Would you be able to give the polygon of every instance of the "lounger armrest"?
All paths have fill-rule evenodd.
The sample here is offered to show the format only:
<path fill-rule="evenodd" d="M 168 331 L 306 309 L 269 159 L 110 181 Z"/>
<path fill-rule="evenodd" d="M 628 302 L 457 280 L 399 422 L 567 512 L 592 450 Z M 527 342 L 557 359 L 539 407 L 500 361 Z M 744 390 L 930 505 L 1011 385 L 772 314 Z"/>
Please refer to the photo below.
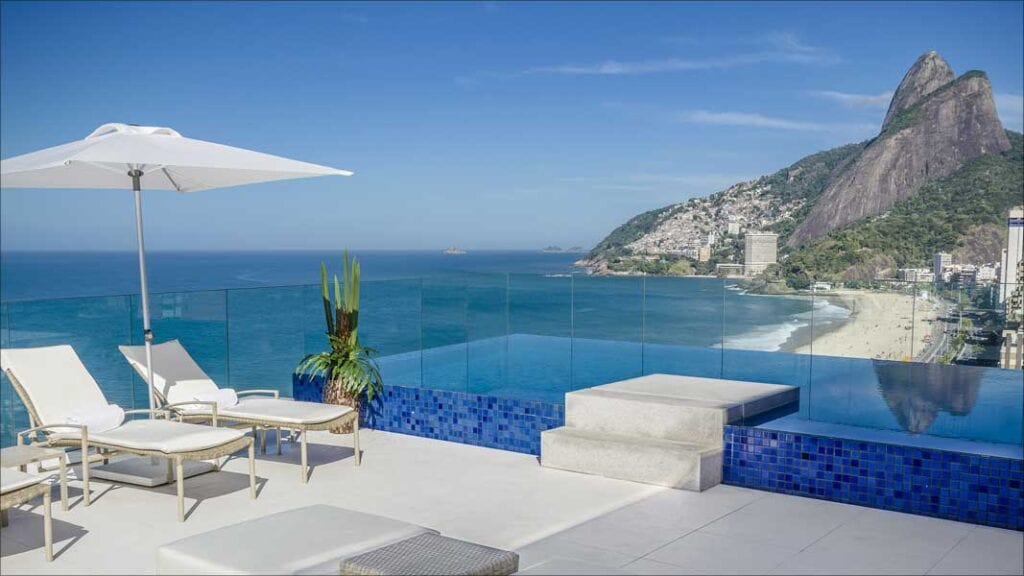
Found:
<path fill-rule="evenodd" d="M 46 431 L 56 428 L 76 428 L 81 430 L 82 437 L 87 437 L 87 426 L 84 425 L 65 423 L 55 424 L 43 425 L 28 429 L 17 433 L 17 444 L 22 445 L 25 439 L 36 437 L 40 432 L 45 433 L 50 433 Z"/>
<path fill-rule="evenodd" d="M 239 396 L 257 394 L 270 394 L 276 399 L 280 397 L 280 394 L 278 390 L 266 389 L 254 389 L 250 390 L 245 390 L 235 392 Z"/>
<path fill-rule="evenodd" d="M 197 405 L 204 405 L 209 407 L 213 424 L 215 427 L 218 423 L 218 406 L 216 402 L 212 401 L 201 401 L 193 400 L 164 405 L 159 409 L 167 412 L 165 413 L 173 413 L 179 416 L 180 419 L 187 414 L 185 407 L 193 407 Z"/>
<path fill-rule="evenodd" d="M 170 411 L 168 411 L 161 407 L 162 408 L 148 409 L 139 409 L 125 410 L 124 413 L 127 417 L 129 415 L 140 414 L 161 414 L 165 415 Z"/>

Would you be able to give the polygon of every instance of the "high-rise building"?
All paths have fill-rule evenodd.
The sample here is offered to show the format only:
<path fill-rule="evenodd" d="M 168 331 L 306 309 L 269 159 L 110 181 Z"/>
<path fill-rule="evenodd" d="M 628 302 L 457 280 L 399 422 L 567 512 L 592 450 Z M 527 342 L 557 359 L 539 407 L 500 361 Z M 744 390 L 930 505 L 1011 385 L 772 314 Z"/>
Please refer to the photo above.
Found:
<path fill-rule="evenodd" d="M 745 236 L 744 265 L 744 274 L 749 276 L 758 274 L 764 271 L 768 266 L 777 262 L 778 235 L 774 233 L 747 232 Z"/>
<path fill-rule="evenodd" d="M 707 245 L 703 245 L 698 250 L 698 262 L 706 262 L 710 260 L 711 254 L 711 246 Z"/>
<path fill-rule="evenodd" d="M 934 254 L 933 270 L 934 274 L 934 278 L 936 282 L 941 282 L 943 279 L 943 272 L 952 265 L 952 258 L 951 253 L 939 252 Z"/>
<path fill-rule="evenodd" d="M 1013 292 L 1018 275 L 1018 268 L 1022 266 L 1022 258 L 1024 258 L 1024 206 L 1019 206 L 1011 209 L 1008 214 L 1007 223 L 1008 230 L 1007 245 L 1003 253 L 1003 259 L 1001 263 L 1000 294 L 1000 302 L 1005 302 L 1009 294 Z"/>
<path fill-rule="evenodd" d="M 960 284 L 966 286 L 974 286 L 977 282 L 977 267 L 973 265 L 965 265 L 960 268 L 960 270 L 956 276 L 956 281 Z"/>
<path fill-rule="evenodd" d="M 897 278 L 902 281 L 911 282 L 919 282 L 926 281 L 925 278 L 932 278 L 932 273 L 928 269 L 920 268 L 902 268 L 897 270 Z"/>
<path fill-rule="evenodd" d="M 977 267 L 977 276 L 976 278 L 978 282 L 994 282 L 999 280 L 999 269 L 997 266 L 990 264 L 983 264 Z"/>

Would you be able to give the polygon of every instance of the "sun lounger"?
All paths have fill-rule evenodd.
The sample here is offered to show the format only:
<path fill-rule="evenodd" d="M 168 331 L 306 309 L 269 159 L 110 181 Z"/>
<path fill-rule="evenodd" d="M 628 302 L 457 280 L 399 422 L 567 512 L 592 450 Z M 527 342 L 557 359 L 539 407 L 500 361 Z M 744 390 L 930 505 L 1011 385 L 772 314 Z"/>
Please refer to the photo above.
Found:
<path fill-rule="evenodd" d="M 45 476 L 32 475 L 10 468 L 2 468 L 0 472 L 0 514 L 2 514 L 2 525 L 7 526 L 8 518 L 7 513 L 8 509 L 22 504 L 41 495 L 43 499 L 44 529 L 44 553 L 47 561 L 53 561 L 52 541 L 51 496 L 49 484 Z"/>
<path fill-rule="evenodd" d="M 185 420 L 210 420 L 225 421 L 262 430 L 269 428 L 277 428 L 277 450 L 280 455 L 280 429 L 297 431 L 301 439 L 301 476 L 304 483 L 308 480 L 307 431 L 332 429 L 351 422 L 353 430 L 354 464 L 360 465 L 359 424 L 358 413 L 350 407 L 312 402 L 293 401 L 279 398 L 277 390 L 243 390 L 234 394 L 217 386 L 188 353 L 177 339 L 152 346 L 154 394 L 164 405 L 174 408 Z M 119 346 L 120 351 L 144 381 L 148 378 L 144 346 Z M 224 398 L 227 391 L 227 405 L 218 401 L 216 406 L 196 404 L 197 399 Z M 272 397 L 238 397 L 269 393 Z"/>
<path fill-rule="evenodd" d="M 390 549 L 398 554 L 382 554 L 383 559 L 404 558 L 410 574 L 423 573 L 429 563 L 437 561 L 434 542 L 426 542 L 421 539 L 430 534 L 443 549 L 440 554 L 457 552 L 463 543 L 477 554 L 485 550 L 487 558 L 481 566 L 494 566 L 493 557 L 496 550 L 438 536 L 435 530 L 388 518 L 325 505 L 315 505 L 278 513 L 188 537 L 162 546 L 157 551 L 157 574 L 336 574 L 344 571 L 344 565 L 367 566 L 375 557 L 366 557 L 367 553 Z M 403 550 L 394 547 L 410 542 L 411 550 L 420 550 L 426 563 L 421 565 L 409 564 Z M 453 554 L 465 562 L 467 554 Z M 507 557 L 502 566 L 512 566 Z M 488 573 L 470 570 L 459 573 Z"/>
<path fill-rule="evenodd" d="M 168 474 L 173 464 L 176 472 L 179 521 L 184 521 L 184 461 L 217 459 L 248 448 L 250 485 L 250 496 L 255 499 L 255 458 L 253 441 L 240 431 L 172 421 L 161 417 L 167 414 L 167 409 L 122 411 L 123 415 L 150 414 L 150 419 L 126 420 L 105 418 L 112 410 L 98 385 L 70 345 L 6 350 L 0 351 L 0 364 L 27 409 L 33 427 L 18 434 L 18 443 L 43 436 L 45 445 L 81 447 L 82 457 L 83 503 L 90 505 L 89 468 L 92 461 L 108 459 L 119 454 L 162 457 L 168 460 Z M 89 456 L 89 448 L 95 448 L 98 453 Z"/>

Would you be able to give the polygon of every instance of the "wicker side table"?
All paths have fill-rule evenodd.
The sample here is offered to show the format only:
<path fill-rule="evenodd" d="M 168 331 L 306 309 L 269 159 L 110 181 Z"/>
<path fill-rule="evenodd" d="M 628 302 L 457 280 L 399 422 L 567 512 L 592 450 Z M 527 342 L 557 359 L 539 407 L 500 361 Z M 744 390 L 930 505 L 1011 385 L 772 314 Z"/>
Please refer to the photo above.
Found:
<path fill-rule="evenodd" d="M 0 467 L 9 468 L 19 468 L 22 472 L 26 472 L 27 464 L 53 459 L 57 459 L 59 466 L 59 479 L 62 510 L 68 511 L 67 469 L 67 457 L 64 450 L 34 445 L 18 445 L 0 449 Z"/>
<path fill-rule="evenodd" d="M 415 574 L 427 576 L 458 575 L 472 576 L 509 575 L 518 570 L 518 554 L 429 533 L 419 535 L 342 561 L 339 573 L 343 575 L 382 576 Z"/>

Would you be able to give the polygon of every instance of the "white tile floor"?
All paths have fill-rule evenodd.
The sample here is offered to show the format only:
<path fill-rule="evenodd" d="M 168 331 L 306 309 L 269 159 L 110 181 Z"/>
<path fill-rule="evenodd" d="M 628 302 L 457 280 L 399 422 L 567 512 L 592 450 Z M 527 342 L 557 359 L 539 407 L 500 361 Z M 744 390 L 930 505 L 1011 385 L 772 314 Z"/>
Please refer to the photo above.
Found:
<path fill-rule="evenodd" d="M 86 509 L 79 504 L 80 484 L 72 481 L 72 509 L 65 513 L 53 507 L 56 561 L 43 561 L 41 516 L 37 506 L 11 512 L 11 525 L 0 532 L 0 574 L 64 574 L 154 573 L 155 549 L 166 542 L 271 513 L 316 503 L 327 503 L 429 526 L 447 535 L 520 552 L 522 570 L 553 559 L 563 573 L 594 573 L 604 569 L 643 574 L 795 573 L 1021 574 L 1024 570 L 1024 534 L 957 523 L 724 486 L 697 494 L 542 468 L 532 456 L 366 430 L 363 436 L 364 459 L 361 468 L 352 467 L 350 437 L 318 433 L 311 435 L 310 462 L 315 466 L 309 485 L 299 483 L 296 446 L 287 445 L 284 456 L 264 456 L 257 463 L 257 475 L 264 481 L 257 501 L 248 499 L 245 459 L 231 460 L 223 471 L 186 480 L 187 522 L 175 521 L 173 485 L 151 490 L 94 482 L 94 504 Z"/>
<path fill-rule="evenodd" d="M 668 490 L 520 549 L 522 568 L 559 558 L 577 561 L 598 568 L 611 568 L 637 574 L 1024 574 L 1024 533 L 791 496 L 766 493 L 722 485 L 700 494 Z"/>

